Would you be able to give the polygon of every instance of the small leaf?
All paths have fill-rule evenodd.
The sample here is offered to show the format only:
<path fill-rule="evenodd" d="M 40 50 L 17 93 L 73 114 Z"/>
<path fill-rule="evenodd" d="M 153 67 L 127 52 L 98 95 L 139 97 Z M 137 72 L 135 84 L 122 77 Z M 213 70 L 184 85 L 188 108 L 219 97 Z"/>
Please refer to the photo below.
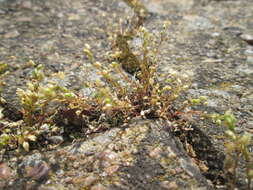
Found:
<path fill-rule="evenodd" d="M 249 172 L 247 174 L 250 179 L 253 179 L 253 170 L 249 170 Z"/>
<path fill-rule="evenodd" d="M 225 133 L 227 136 L 228 137 L 232 140 L 236 140 L 236 136 L 234 132 L 230 130 L 226 130 L 228 131 L 225 131 Z"/>
<path fill-rule="evenodd" d="M 190 101 L 194 104 L 198 104 L 202 101 L 199 99 L 193 99 Z"/>
<path fill-rule="evenodd" d="M 225 144 L 226 148 L 226 152 L 228 153 L 232 153 L 234 150 L 235 152 L 236 146 L 233 142 L 230 142 Z"/>
<path fill-rule="evenodd" d="M 29 149 L 29 143 L 25 141 L 24 141 L 22 145 L 26 152 L 27 151 L 28 153 Z"/>
<path fill-rule="evenodd" d="M 236 126 L 236 119 L 233 114 L 230 113 L 230 111 L 228 111 L 224 114 L 223 119 L 225 123 L 228 127 L 230 130 L 234 130 Z"/>
<path fill-rule="evenodd" d="M 251 139 L 251 135 L 247 133 L 245 133 L 238 141 L 241 145 L 248 146 L 250 143 Z"/>

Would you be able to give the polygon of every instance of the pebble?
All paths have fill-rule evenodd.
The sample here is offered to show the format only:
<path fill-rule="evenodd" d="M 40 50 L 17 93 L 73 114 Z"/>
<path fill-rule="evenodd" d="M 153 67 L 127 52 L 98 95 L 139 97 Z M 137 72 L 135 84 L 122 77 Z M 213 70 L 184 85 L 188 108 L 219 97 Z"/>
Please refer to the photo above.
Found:
<path fill-rule="evenodd" d="M 27 1 L 23 1 L 20 6 L 23 8 L 27 9 L 31 9 L 32 8 L 32 4 L 30 0 L 25 0 Z"/>
<path fill-rule="evenodd" d="M 36 190 L 58 190 L 56 188 L 52 187 L 38 187 L 38 189 Z"/>
<path fill-rule="evenodd" d="M 171 147 L 168 146 L 167 150 L 168 152 L 168 157 L 171 158 L 176 158 L 177 155 L 175 153 L 171 148 Z"/>
<path fill-rule="evenodd" d="M 46 133 L 50 132 L 50 126 L 47 124 L 43 124 L 40 128 L 42 130 L 44 130 L 42 131 Z"/>
<path fill-rule="evenodd" d="M 150 157 L 155 159 L 159 159 L 161 157 L 162 149 L 160 147 L 156 147 L 156 148 L 152 150 L 149 154 Z"/>
<path fill-rule="evenodd" d="M 80 20 L 80 16 L 77 14 L 71 14 L 68 16 L 68 20 L 73 21 Z"/>
<path fill-rule="evenodd" d="M 85 178 L 84 176 L 80 176 L 76 177 L 75 176 L 72 180 L 71 178 L 71 183 L 76 184 L 82 184 L 84 182 Z"/>
<path fill-rule="evenodd" d="M 46 162 L 42 161 L 43 162 L 36 163 L 34 167 L 26 167 L 26 176 L 29 177 L 34 180 L 41 180 L 47 178 L 49 174 L 50 170 L 50 168 Z"/>
<path fill-rule="evenodd" d="M 176 182 L 171 182 L 166 184 L 168 185 L 166 187 L 170 190 L 177 190 L 178 188 L 178 184 L 177 186 Z"/>
<path fill-rule="evenodd" d="M 2 163 L 0 165 L 0 179 L 7 179 L 11 177 L 11 169 L 6 165 L 8 164 Z"/>
<path fill-rule="evenodd" d="M 98 178 L 94 175 L 89 175 L 91 176 L 86 177 L 84 181 L 84 185 L 87 186 L 89 186 L 94 183 L 97 179 Z"/>
<path fill-rule="evenodd" d="M 235 35 L 236 36 L 240 36 L 242 33 L 242 29 L 238 27 L 230 26 L 226 26 L 228 27 L 224 27 L 223 30 L 228 31 L 230 33 Z"/>
<path fill-rule="evenodd" d="M 80 165 L 79 162 L 74 162 L 73 164 L 73 168 L 77 169 L 79 166 Z"/>
<path fill-rule="evenodd" d="M 74 180 L 70 177 L 66 177 L 64 180 L 65 183 L 72 183 L 73 181 L 71 180 Z"/>
<path fill-rule="evenodd" d="M 248 56 L 253 56 L 253 48 L 251 46 L 245 50 L 244 54 Z"/>
<path fill-rule="evenodd" d="M 219 37 L 220 35 L 220 33 L 216 32 L 215 32 L 211 34 L 213 38 L 214 37 Z"/>
<path fill-rule="evenodd" d="M 117 154 L 116 153 L 112 151 L 107 151 L 107 150 L 103 152 L 99 155 L 99 158 L 103 161 L 110 162 L 115 161 L 116 158 L 117 160 Z"/>
<path fill-rule="evenodd" d="M 90 189 L 93 190 L 108 190 L 108 188 L 107 188 L 101 184 L 98 184 L 94 186 Z"/>
<path fill-rule="evenodd" d="M 249 34 L 244 34 L 240 35 L 240 38 L 246 42 L 251 45 L 253 45 L 253 35 Z"/>
<path fill-rule="evenodd" d="M 15 38 L 19 36 L 20 34 L 17 30 L 14 30 L 10 31 L 4 34 L 4 38 L 8 39 L 11 38 Z"/>
<path fill-rule="evenodd" d="M 49 141 L 54 144 L 61 144 L 64 140 L 62 136 L 52 136 L 48 138 Z"/>
<path fill-rule="evenodd" d="M 110 176 L 113 175 L 116 171 L 117 173 L 118 168 L 119 170 L 119 165 L 113 165 L 105 169 L 105 172 L 108 173 L 106 174 Z"/>

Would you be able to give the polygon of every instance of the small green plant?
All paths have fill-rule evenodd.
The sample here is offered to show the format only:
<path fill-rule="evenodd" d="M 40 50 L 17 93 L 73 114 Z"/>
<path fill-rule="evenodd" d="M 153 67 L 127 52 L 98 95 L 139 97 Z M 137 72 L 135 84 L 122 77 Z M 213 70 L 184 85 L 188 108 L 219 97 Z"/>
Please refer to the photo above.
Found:
<path fill-rule="evenodd" d="M 29 151 L 29 141 L 36 141 L 36 137 L 38 136 L 40 132 L 39 127 L 49 118 L 46 118 L 54 113 L 49 113 L 49 107 L 53 104 L 59 102 L 64 102 L 69 100 L 75 97 L 74 94 L 64 87 L 60 86 L 56 83 L 52 81 L 50 81 L 43 85 L 43 81 L 45 78 L 42 65 L 38 65 L 33 71 L 31 80 L 27 84 L 27 89 L 25 90 L 21 89 L 17 89 L 17 95 L 19 96 L 21 103 L 24 123 L 20 127 L 19 135 L 15 137 L 20 145 L 22 145 L 25 150 Z"/>
<path fill-rule="evenodd" d="M 50 80 L 47 84 L 43 85 L 44 75 L 43 68 L 45 68 L 41 65 L 38 65 L 33 72 L 31 80 L 27 83 L 28 89 L 24 90 L 19 88 L 18 90 L 17 88 L 17 93 L 21 101 L 23 115 L 24 121 L 29 127 L 33 126 L 36 123 L 41 123 L 43 120 L 47 110 L 47 109 L 51 103 L 65 101 L 70 97 L 74 97 L 74 94 L 64 87 L 60 86 L 54 82 Z"/>
<path fill-rule="evenodd" d="M 230 189 L 235 189 L 236 181 L 238 176 L 237 175 L 237 171 L 239 168 L 239 160 L 243 158 L 245 165 L 245 173 L 247 177 L 248 189 L 249 190 L 251 189 L 251 182 L 253 178 L 253 161 L 251 153 L 249 152 L 249 148 L 250 144 L 252 147 L 251 135 L 247 133 L 241 134 L 236 131 L 236 125 L 237 121 L 233 114 L 229 111 L 228 111 L 223 115 L 214 115 L 213 117 L 218 124 L 222 124 L 225 125 L 227 130 L 225 132 L 226 140 L 225 144 L 226 158 L 224 164 L 224 168 L 227 174 L 228 174 L 228 178 L 230 181 Z"/>
<path fill-rule="evenodd" d="M 75 126 L 76 124 L 82 128 L 86 134 L 97 132 L 101 129 L 126 124 L 134 117 L 139 117 L 152 119 L 155 118 L 174 119 L 176 115 L 180 115 L 184 111 L 184 107 L 176 113 L 173 103 L 179 97 L 181 92 L 188 88 L 189 78 L 181 78 L 175 74 L 165 76 L 157 72 L 158 64 L 158 56 L 161 43 L 166 39 L 166 31 L 169 23 L 165 23 L 162 31 L 159 35 L 155 35 L 149 32 L 143 27 L 136 28 L 130 32 L 126 32 L 122 34 L 117 34 L 116 39 L 116 47 L 112 53 L 113 60 L 107 64 L 96 61 L 89 45 L 86 44 L 84 51 L 90 62 L 97 70 L 102 79 L 94 82 L 88 82 L 86 86 L 91 87 L 95 90 L 92 96 L 78 96 L 69 90 L 48 79 L 44 74 L 42 65 L 38 65 L 34 70 L 31 78 L 27 85 L 27 89 L 17 89 L 17 94 L 21 102 L 23 117 L 23 122 L 14 128 L 7 128 L 2 136 L 0 144 L 4 145 L 16 144 L 28 151 L 31 141 L 37 141 L 38 137 L 41 133 L 41 126 L 45 123 L 56 121 L 50 117 L 58 114 L 62 115 L 62 120 L 69 120 Z M 142 44 L 137 55 L 133 50 L 128 42 L 135 37 L 141 38 Z M 194 100 L 188 102 L 185 106 L 198 103 L 198 100 Z M 60 105 L 55 107 L 52 112 L 49 108 L 55 104 Z M 29 65 L 35 65 L 34 61 L 30 61 Z"/>
<path fill-rule="evenodd" d="M 120 111 L 123 112 L 123 116 L 122 121 L 126 121 L 128 118 L 132 118 L 134 116 L 139 116 L 151 118 L 163 117 L 167 119 L 172 117 L 171 113 L 173 101 L 178 98 L 180 93 L 187 88 L 188 88 L 187 81 L 183 81 L 177 76 L 168 76 L 162 84 L 158 82 L 162 76 L 158 74 L 157 69 L 158 64 L 156 59 L 158 52 L 159 46 L 164 39 L 165 31 L 160 32 L 160 41 L 155 41 L 155 36 L 148 32 L 144 27 L 140 27 L 140 29 L 136 31 L 136 35 L 143 40 L 142 46 L 140 52 L 140 56 L 135 55 L 129 46 L 126 35 L 118 35 L 116 39 L 116 46 L 118 47 L 112 57 L 118 58 L 119 62 L 113 61 L 108 67 L 104 64 L 95 61 L 94 56 L 89 45 L 84 48 L 84 51 L 92 65 L 97 69 L 99 74 L 105 79 L 108 85 L 103 87 L 101 80 L 92 85 L 97 89 L 94 97 L 99 104 L 102 105 L 102 110 L 107 111 L 111 113 Z M 136 76 L 137 80 L 132 79 L 126 72 Z M 122 78 L 126 84 L 124 85 L 119 82 Z M 164 30 L 167 30 L 167 24 L 164 25 Z M 114 76 L 119 76 L 118 78 Z"/>
<path fill-rule="evenodd" d="M 0 74 L 2 74 L 7 70 L 8 66 L 8 65 L 4 63 L 0 63 Z"/>
<path fill-rule="evenodd" d="M 4 77 L 8 74 L 7 67 L 8 69 L 8 65 L 4 63 L 1 63 L 0 61 L 0 96 L 1 98 L 2 86 L 4 86 L 4 82 L 3 81 Z"/>

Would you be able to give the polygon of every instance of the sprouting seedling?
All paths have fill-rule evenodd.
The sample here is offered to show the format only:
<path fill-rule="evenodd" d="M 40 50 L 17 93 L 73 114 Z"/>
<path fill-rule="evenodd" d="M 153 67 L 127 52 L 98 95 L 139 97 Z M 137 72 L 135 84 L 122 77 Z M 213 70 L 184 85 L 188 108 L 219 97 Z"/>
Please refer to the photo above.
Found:
<path fill-rule="evenodd" d="M 228 174 L 232 174 L 232 180 L 230 177 L 230 188 L 235 190 L 235 186 L 237 178 L 237 172 L 239 161 L 242 157 L 244 159 L 245 163 L 245 173 L 247 177 L 248 185 L 248 190 L 252 189 L 251 188 L 251 182 L 253 178 L 253 162 L 251 154 L 248 149 L 250 144 L 252 143 L 251 140 L 251 135 L 247 133 L 241 134 L 239 134 L 236 130 L 236 125 L 237 121 L 235 117 L 231 112 L 232 111 L 228 111 L 223 115 L 218 115 L 214 116 L 215 120 L 218 124 L 222 124 L 226 126 L 227 130 L 225 131 L 225 135 L 227 138 L 227 142 L 225 143 L 226 153 L 226 158 L 224 164 L 224 168 Z"/>
<path fill-rule="evenodd" d="M 17 95 L 19 96 L 22 108 L 24 124 L 21 128 L 21 131 L 17 138 L 19 144 L 27 151 L 29 150 L 29 141 L 36 141 L 36 135 L 38 135 L 38 131 L 43 122 L 47 115 L 47 110 L 49 106 L 53 103 L 68 101 L 71 99 L 75 98 L 75 95 L 65 87 L 61 86 L 56 83 L 52 81 L 48 81 L 48 82 L 44 84 L 45 76 L 43 71 L 44 67 L 43 65 L 38 65 L 32 73 L 31 81 L 27 82 L 27 89 L 25 90 L 18 88 L 17 91 Z"/>

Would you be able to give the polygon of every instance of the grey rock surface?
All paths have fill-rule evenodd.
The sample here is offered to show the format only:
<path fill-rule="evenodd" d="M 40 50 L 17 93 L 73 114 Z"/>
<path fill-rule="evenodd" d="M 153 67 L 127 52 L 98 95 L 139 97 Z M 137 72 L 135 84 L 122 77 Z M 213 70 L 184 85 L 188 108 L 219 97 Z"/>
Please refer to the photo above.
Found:
<path fill-rule="evenodd" d="M 62 147 L 58 147 L 57 150 L 41 153 L 31 152 L 30 155 L 20 158 L 20 163 L 17 167 L 14 162 L 12 168 L 18 168 L 19 174 L 15 176 L 9 182 L 9 186 L 5 189 L 15 189 L 21 187 L 27 188 L 29 186 L 41 188 L 57 188 L 61 185 L 63 189 L 84 189 L 82 188 L 95 189 L 98 185 L 106 189 L 154 189 L 163 190 L 172 188 L 179 189 L 213 189 L 201 172 L 198 167 L 187 154 L 179 140 L 174 135 L 171 130 L 168 122 L 162 120 L 158 121 L 140 120 L 132 122 L 127 129 L 116 128 L 90 138 L 89 140 Z M 49 178 L 45 184 L 41 186 L 38 180 L 49 175 L 49 171 L 51 172 Z"/>
<path fill-rule="evenodd" d="M 49 179 L 40 184 L 36 180 L 32 180 L 16 172 L 21 165 L 26 165 L 31 158 L 38 154 L 38 150 L 30 153 L 31 157 L 25 156 L 20 158 L 14 157 L 4 158 L 13 169 L 13 179 L 7 183 L 1 181 L 0 185 L 6 189 L 94 189 L 214 189 L 209 180 L 216 178 L 215 174 L 205 173 L 205 167 L 211 166 L 216 170 L 221 169 L 220 165 L 214 167 L 217 160 L 222 166 L 222 159 L 217 155 L 224 150 L 222 139 L 216 138 L 223 135 L 224 129 L 204 120 L 196 119 L 195 126 L 203 132 L 202 136 L 210 137 L 204 147 L 201 140 L 195 148 L 200 156 L 195 160 L 189 157 L 178 139 L 174 137 L 165 122 L 141 121 L 124 130 L 119 127 L 69 145 L 63 144 L 55 149 L 40 152 L 39 163 L 46 163 L 45 171 L 50 168 Z M 154 33 L 161 31 L 163 22 L 169 20 L 171 24 L 168 30 L 169 39 L 161 47 L 159 71 L 166 76 L 176 73 L 181 76 L 186 76 L 192 79 L 192 87 L 184 94 L 184 98 L 194 98 L 205 95 L 208 99 L 208 105 L 198 108 L 203 111 L 223 113 L 230 108 L 240 121 L 240 130 L 252 132 L 253 112 L 253 60 L 251 40 L 246 34 L 252 34 L 253 0 L 218 1 L 178 0 L 142 0 L 152 16 L 145 21 L 144 26 Z M 5 84 L 2 94 L 6 101 L 16 109 L 21 108 L 16 93 L 16 88 L 25 88 L 33 68 L 25 64 L 31 59 L 37 63 L 45 65 L 47 77 L 52 73 L 62 71 L 66 74 L 66 78 L 62 81 L 63 85 L 75 90 L 82 95 L 92 95 L 93 89 L 84 88 L 85 82 L 100 78 L 83 53 L 84 44 L 89 43 L 98 61 L 108 64 L 106 53 L 111 47 L 111 43 L 107 38 L 118 18 L 126 19 L 134 13 L 122 0 L 46 0 L 42 1 L 34 0 L 0 0 L 0 62 L 7 63 L 9 73 L 4 79 Z M 5 111 L 7 117 L 20 114 L 12 109 Z M 212 149 L 219 151 L 204 150 L 210 144 Z M 246 181 L 241 176 L 242 187 Z M 224 188 L 222 184 L 216 188 Z M 202 144 L 204 149 L 199 148 Z"/>

